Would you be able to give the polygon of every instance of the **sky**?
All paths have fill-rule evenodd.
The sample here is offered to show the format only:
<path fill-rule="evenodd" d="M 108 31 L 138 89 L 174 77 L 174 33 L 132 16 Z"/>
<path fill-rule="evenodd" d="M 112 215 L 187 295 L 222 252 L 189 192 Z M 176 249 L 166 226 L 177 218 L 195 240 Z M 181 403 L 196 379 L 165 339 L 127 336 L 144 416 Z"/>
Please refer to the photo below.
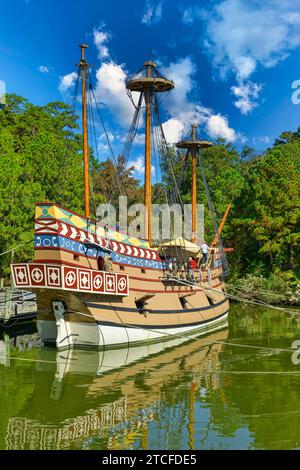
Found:
<path fill-rule="evenodd" d="M 164 75 L 174 81 L 175 88 L 162 102 L 162 119 L 167 140 L 172 144 L 188 135 L 191 123 L 198 123 L 198 136 L 214 140 L 221 137 L 241 149 L 245 144 L 260 152 L 271 146 L 277 136 L 285 130 L 296 130 L 300 123 L 300 105 L 292 97 L 300 83 L 300 29 L 300 0 L 210 0 L 88 0 L 84 2 L 76 0 L 0 0 L 1 11 L 0 50 L 0 80 L 8 93 L 16 93 L 39 105 L 58 100 L 71 104 L 76 68 L 80 54 L 78 45 L 83 42 L 89 45 L 85 55 L 92 66 L 92 77 L 106 127 L 116 155 L 122 147 L 132 118 L 134 108 L 126 93 L 125 85 L 126 77 L 140 69 L 145 60 L 154 60 Z M 135 164 L 136 177 L 141 177 L 144 171 L 143 158 L 143 126 L 141 121 L 130 162 Z M 97 144 L 100 161 L 107 158 L 108 150 L 103 130 L 97 121 Z"/>

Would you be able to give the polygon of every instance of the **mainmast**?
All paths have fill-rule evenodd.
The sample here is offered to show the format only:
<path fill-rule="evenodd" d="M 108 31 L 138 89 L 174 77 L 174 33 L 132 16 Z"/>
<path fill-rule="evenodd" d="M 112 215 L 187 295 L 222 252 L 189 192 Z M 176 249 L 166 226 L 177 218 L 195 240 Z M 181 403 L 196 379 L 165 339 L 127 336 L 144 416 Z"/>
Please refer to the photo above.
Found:
<path fill-rule="evenodd" d="M 192 199 L 192 241 L 195 241 L 196 227 L 196 214 L 197 192 L 196 170 L 196 150 L 194 146 L 192 148 L 191 146 L 192 166 L 192 195 L 191 193 Z M 197 126 L 194 124 L 192 124 L 192 131 L 191 133 L 192 141 L 196 141 L 196 132 Z"/>
<path fill-rule="evenodd" d="M 82 92 L 82 120 L 83 142 L 83 148 L 84 170 L 84 182 L 85 204 L 85 216 L 88 220 L 90 216 L 89 203 L 89 170 L 88 147 L 87 122 L 87 112 L 86 89 L 86 75 L 88 64 L 85 59 L 85 50 L 89 46 L 85 44 L 80 44 L 81 52 L 81 59 L 79 65 L 81 70 Z"/>
<path fill-rule="evenodd" d="M 156 63 L 147 60 L 144 64 L 145 69 L 144 74 L 139 74 L 135 76 L 126 83 L 126 86 L 128 90 L 142 93 L 145 101 L 146 112 L 145 127 L 145 169 L 144 192 L 144 205 L 146 210 L 145 217 L 145 237 L 150 243 L 152 238 L 152 184 L 151 186 L 152 154 L 151 144 L 152 138 L 152 109 L 154 106 L 153 98 L 155 93 L 168 91 L 175 87 L 172 81 L 160 76 L 156 68 Z"/>
<path fill-rule="evenodd" d="M 190 152 L 192 160 L 192 182 L 191 189 L 192 211 L 192 240 L 194 243 L 196 239 L 197 221 L 196 217 L 197 213 L 196 211 L 197 205 L 197 184 L 196 171 L 197 157 L 198 153 L 201 148 L 205 148 L 213 145 L 211 142 L 202 140 L 197 140 L 197 136 L 196 132 L 197 126 L 196 124 L 192 124 L 191 129 L 191 140 L 181 141 L 175 145 L 179 148 L 183 148 L 187 149 L 187 153 L 186 157 L 187 159 Z"/>
<path fill-rule="evenodd" d="M 152 228 L 152 193 L 151 176 L 152 164 L 151 139 L 152 135 L 151 130 L 151 99 L 153 91 L 151 86 L 147 86 L 144 90 L 144 94 L 146 109 L 146 117 L 145 148 L 145 170 L 144 193 L 144 204 L 147 210 L 147 221 L 145 221 L 146 237 L 149 241 L 151 240 Z M 155 67 L 155 64 L 151 62 L 145 62 L 144 65 L 146 68 L 146 77 L 151 79 L 152 73 L 152 67 Z"/>

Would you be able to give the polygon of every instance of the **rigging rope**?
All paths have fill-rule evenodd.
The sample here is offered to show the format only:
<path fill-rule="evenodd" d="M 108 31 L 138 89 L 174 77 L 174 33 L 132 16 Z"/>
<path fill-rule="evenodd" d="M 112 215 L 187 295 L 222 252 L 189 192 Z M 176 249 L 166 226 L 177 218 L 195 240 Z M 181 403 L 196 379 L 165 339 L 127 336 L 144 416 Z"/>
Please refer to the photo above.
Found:
<path fill-rule="evenodd" d="M 122 150 L 121 155 L 125 157 L 126 167 L 127 167 L 128 162 L 132 144 L 136 135 L 139 123 L 140 116 L 141 110 L 141 106 L 143 98 L 143 93 L 141 92 L 139 97 L 138 104 L 139 105 L 135 106 L 135 110 L 131 124 Z"/>
<path fill-rule="evenodd" d="M 76 105 L 77 101 L 79 84 L 80 74 L 80 66 L 78 66 L 77 73 L 72 100 L 71 108 L 70 112 L 71 118 L 71 125 L 76 126 Z M 67 152 L 63 154 L 62 167 L 62 173 L 63 175 L 66 170 L 66 166 L 67 156 L 70 156 L 71 152 L 71 147 L 72 137 L 71 133 L 67 138 L 67 142 L 66 146 L 67 148 Z M 60 196 L 62 205 L 64 205 L 64 196 L 66 185 L 66 178 L 63 178 L 62 183 Z"/>
<path fill-rule="evenodd" d="M 96 136 L 95 129 L 94 120 L 93 109 L 91 101 L 91 93 L 89 88 L 88 86 L 87 99 L 87 113 L 88 135 L 90 135 L 90 146 L 93 150 L 96 146 L 96 149 L 97 161 L 99 161 L 98 149 Z M 96 201 L 94 189 L 93 184 L 93 179 L 92 176 L 89 180 L 90 189 L 92 196 L 94 207 L 94 214 L 96 218 L 97 210 Z M 89 158 L 89 170 L 90 172 L 91 161 Z M 94 146 L 93 143 L 93 137 L 94 139 Z"/>
<path fill-rule="evenodd" d="M 161 154 L 166 162 L 169 168 L 169 172 L 168 176 L 172 177 L 169 185 L 170 193 L 170 197 L 172 201 L 181 205 L 182 216 L 185 214 L 184 207 L 180 192 L 175 173 L 172 156 L 170 152 L 170 149 L 166 139 L 164 131 L 160 117 L 157 97 L 155 94 L 154 99 L 154 107 L 157 125 L 160 135 L 160 145 L 162 149 Z M 180 246 L 183 250 L 187 250 L 185 237 L 181 237 L 180 242 Z M 183 251 L 180 255 L 183 262 Z M 189 220 L 189 225 L 191 225 L 191 220 Z M 173 195 L 173 201 L 172 199 Z M 191 214 L 188 215 L 191 216 Z"/>
<path fill-rule="evenodd" d="M 214 209 L 206 177 L 205 172 L 204 166 L 199 152 L 197 152 L 197 155 L 200 168 L 203 182 L 207 200 L 209 211 L 212 218 L 214 228 L 215 236 L 217 237 L 221 251 L 221 261 L 223 270 L 222 277 L 226 277 L 230 273 L 228 262 L 225 254 L 223 245 L 222 240 L 218 232 L 218 224 L 215 216 Z"/>
<path fill-rule="evenodd" d="M 29 241 L 12 248 L 1 253 L 0 252 L 0 256 L 2 256 L 13 251 L 15 251 L 24 246 L 28 244 L 33 242 L 35 240 L 33 239 L 29 240 Z"/>
<path fill-rule="evenodd" d="M 116 177 L 116 179 L 120 195 L 122 192 L 122 184 L 120 176 L 118 170 L 118 162 L 115 156 L 106 127 L 104 123 L 104 122 L 100 108 L 96 99 L 93 87 L 91 77 L 89 72 L 88 79 L 88 86 L 95 104 L 99 117 L 102 126 L 106 139 L 108 147 L 114 163 L 113 167 Z M 126 189 L 123 184 L 123 188 L 126 195 L 127 194 Z M 110 203 L 112 193 L 112 191 L 110 195 L 109 201 Z M 114 188 L 112 188 L 113 192 Z"/>
<path fill-rule="evenodd" d="M 155 138 L 154 142 L 156 147 L 159 159 L 160 166 L 163 170 L 162 159 L 162 153 L 166 161 L 171 162 L 168 155 L 169 151 L 166 140 L 163 144 L 162 139 L 160 128 L 160 123 L 157 102 L 154 102 L 154 124 L 153 133 Z M 172 221 L 171 210 L 171 204 L 179 203 L 182 212 L 183 209 L 182 202 L 178 198 L 175 187 L 176 185 L 176 180 L 169 185 L 169 196 L 166 185 L 165 176 L 162 170 L 162 182 L 166 199 L 167 205 L 171 231 L 169 239 L 174 239 L 176 234 L 175 233 L 175 216 Z M 170 249 L 175 252 L 175 257 L 172 256 L 169 262 L 170 268 L 177 269 L 184 264 L 183 254 L 181 249 L 176 245 Z M 180 214 L 181 220 L 182 222 L 182 214 Z M 166 148 L 163 151 L 163 145 Z M 171 177 L 172 179 L 172 172 Z"/>

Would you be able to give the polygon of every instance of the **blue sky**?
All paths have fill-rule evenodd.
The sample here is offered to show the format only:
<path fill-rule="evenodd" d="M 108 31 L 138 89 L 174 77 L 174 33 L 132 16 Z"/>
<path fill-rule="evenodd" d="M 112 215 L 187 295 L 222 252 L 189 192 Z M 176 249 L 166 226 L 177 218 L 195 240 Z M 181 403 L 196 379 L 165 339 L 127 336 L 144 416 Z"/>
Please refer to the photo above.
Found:
<path fill-rule="evenodd" d="M 268 147 L 283 130 L 296 130 L 300 122 L 300 106 L 292 103 L 292 83 L 300 78 L 300 0 L 219 0 L 211 1 L 189 0 L 96 0 L 79 1 L 75 0 L 14 0 L 10 2 L 0 0 L 1 8 L 0 51 L 0 80 L 5 82 L 7 91 L 25 96 L 35 104 L 43 104 L 55 100 L 71 101 L 74 71 L 79 58 L 79 43 L 86 42 L 90 45 L 87 54 L 88 61 L 93 65 L 92 73 L 96 88 L 96 92 L 116 153 L 121 149 L 132 114 L 133 108 L 126 94 L 124 84 L 127 72 L 133 73 L 139 69 L 145 60 L 155 60 L 165 75 L 174 80 L 176 88 L 164 101 L 162 115 L 168 141 L 173 142 L 187 134 L 191 121 L 199 122 L 199 133 L 212 139 L 222 137 L 238 146 L 249 145 L 260 151 Z M 143 131 L 142 126 L 139 130 L 139 145 L 135 148 L 132 158 L 137 163 L 137 174 L 142 174 L 142 141 Z M 106 158 L 107 150 L 100 127 L 98 133 L 100 158 Z"/>

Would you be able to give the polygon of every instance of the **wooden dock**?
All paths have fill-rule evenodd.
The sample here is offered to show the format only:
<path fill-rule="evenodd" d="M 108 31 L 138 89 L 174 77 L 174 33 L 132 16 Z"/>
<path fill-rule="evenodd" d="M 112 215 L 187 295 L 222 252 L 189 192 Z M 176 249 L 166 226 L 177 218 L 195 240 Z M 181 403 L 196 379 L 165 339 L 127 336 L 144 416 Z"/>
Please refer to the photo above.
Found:
<path fill-rule="evenodd" d="M 13 325 L 25 322 L 33 321 L 36 317 L 37 309 L 36 300 L 36 296 L 32 292 L 18 289 L 8 288 L 0 288 L 0 328 L 6 329 L 7 328 L 11 328 Z"/>

